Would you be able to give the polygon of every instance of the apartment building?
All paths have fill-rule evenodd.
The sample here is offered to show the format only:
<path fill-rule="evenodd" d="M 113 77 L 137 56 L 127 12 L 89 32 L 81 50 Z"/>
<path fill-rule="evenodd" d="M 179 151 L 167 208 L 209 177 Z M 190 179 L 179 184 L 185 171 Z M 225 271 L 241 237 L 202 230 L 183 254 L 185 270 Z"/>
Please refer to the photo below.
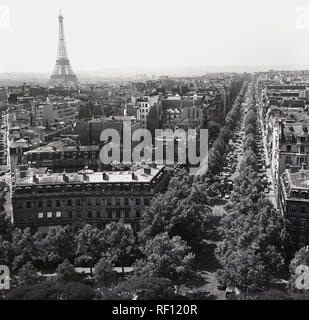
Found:
<path fill-rule="evenodd" d="M 162 165 L 151 164 L 137 167 L 129 171 L 94 172 L 90 170 L 86 170 L 76 173 L 30 174 L 26 176 L 22 176 L 18 179 L 12 193 L 12 199 L 14 223 L 17 227 L 23 228 L 30 227 L 33 232 L 39 230 L 46 231 L 49 227 L 77 223 L 87 223 L 102 228 L 113 221 L 118 221 L 122 219 L 135 230 L 139 230 L 145 208 L 149 206 L 154 195 L 165 190 L 167 186 L 169 175 L 167 169 Z"/>

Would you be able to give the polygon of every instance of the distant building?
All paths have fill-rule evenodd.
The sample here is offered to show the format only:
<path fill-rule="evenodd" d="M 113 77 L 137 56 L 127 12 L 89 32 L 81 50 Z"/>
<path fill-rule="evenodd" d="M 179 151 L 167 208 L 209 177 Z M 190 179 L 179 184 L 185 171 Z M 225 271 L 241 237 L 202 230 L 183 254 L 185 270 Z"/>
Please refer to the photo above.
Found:
<path fill-rule="evenodd" d="M 152 107 L 158 104 L 159 100 L 159 97 L 157 96 L 145 96 L 147 97 L 138 98 L 137 101 L 138 108 L 137 111 L 137 120 L 141 122 L 143 127 L 146 128 L 147 126 L 147 121 L 148 115 L 150 111 L 151 107 Z"/>
<path fill-rule="evenodd" d="M 286 168 L 296 167 L 301 168 L 302 163 L 309 164 L 309 121 L 305 122 L 297 122 L 289 120 L 284 120 L 280 123 L 279 142 L 279 174 L 283 173 Z"/>
<path fill-rule="evenodd" d="M 42 114 L 45 127 L 46 126 L 56 126 L 61 125 L 66 127 L 70 127 L 72 128 L 75 121 L 75 114 L 74 110 L 70 105 L 69 103 L 52 103 L 48 102 L 44 104 L 43 103 Z"/>
<path fill-rule="evenodd" d="M 97 170 L 101 167 L 100 154 L 100 150 L 99 146 L 92 145 L 90 146 L 65 146 L 61 145 L 58 147 L 51 144 L 28 151 L 24 153 L 25 161 L 32 167 L 45 167 L 51 169 L 55 172 L 66 170 L 67 171 L 76 171 L 87 167 L 90 169 Z"/>
<path fill-rule="evenodd" d="M 306 165 L 303 165 L 302 169 L 298 170 L 290 169 L 286 169 L 280 180 L 279 190 L 280 198 L 280 207 L 285 218 L 288 222 L 287 227 L 289 238 L 287 247 L 288 251 L 291 255 L 296 251 L 305 245 L 309 245 L 309 170 L 304 169 Z"/>

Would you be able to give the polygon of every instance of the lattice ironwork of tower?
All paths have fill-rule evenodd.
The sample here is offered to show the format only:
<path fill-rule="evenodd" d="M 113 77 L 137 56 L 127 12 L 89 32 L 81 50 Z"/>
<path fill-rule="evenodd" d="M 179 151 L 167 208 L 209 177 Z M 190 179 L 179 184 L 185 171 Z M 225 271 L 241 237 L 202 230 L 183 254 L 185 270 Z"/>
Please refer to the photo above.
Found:
<path fill-rule="evenodd" d="M 57 58 L 55 67 L 50 79 L 49 85 L 77 85 L 79 82 L 70 64 L 68 57 L 65 40 L 64 33 L 63 21 L 63 17 L 60 10 L 60 14 L 58 18 L 59 22 L 58 48 Z"/>

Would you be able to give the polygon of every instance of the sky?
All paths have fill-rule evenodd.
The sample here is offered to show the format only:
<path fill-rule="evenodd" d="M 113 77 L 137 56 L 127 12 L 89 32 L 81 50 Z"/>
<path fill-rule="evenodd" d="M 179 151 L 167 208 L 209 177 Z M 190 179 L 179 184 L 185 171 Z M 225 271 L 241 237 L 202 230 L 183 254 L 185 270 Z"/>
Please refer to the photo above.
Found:
<path fill-rule="evenodd" d="M 99 71 L 109 68 L 113 69 L 144 68 L 165 70 L 169 68 L 207 66 L 254 66 L 261 67 L 281 65 L 309 65 L 309 0 L 91 0 L 83 1 L 77 0 L 0 0 L 0 73 L 9 72 L 52 72 L 57 55 L 58 16 L 60 7 L 64 18 L 64 25 L 67 48 L 72 67 L 76 73 Z"/>

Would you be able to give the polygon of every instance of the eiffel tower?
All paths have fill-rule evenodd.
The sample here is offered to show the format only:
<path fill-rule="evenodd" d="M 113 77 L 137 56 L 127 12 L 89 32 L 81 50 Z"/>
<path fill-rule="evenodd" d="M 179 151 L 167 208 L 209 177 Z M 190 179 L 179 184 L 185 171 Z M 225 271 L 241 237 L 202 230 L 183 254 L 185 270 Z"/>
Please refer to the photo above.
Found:
<path fill-rule="evenodd" d="M 60 13 L 58 18 L 59 22 L 58 50 L 58 53 L 55 67 L 50 79 L 49 85 L 56 86 L 64 86 L 77 85 L 79 82 L 75 74 L 74 73 L 69 60 L 65 42 L 63 22 L 63 17 L 60 9 Z"/>

